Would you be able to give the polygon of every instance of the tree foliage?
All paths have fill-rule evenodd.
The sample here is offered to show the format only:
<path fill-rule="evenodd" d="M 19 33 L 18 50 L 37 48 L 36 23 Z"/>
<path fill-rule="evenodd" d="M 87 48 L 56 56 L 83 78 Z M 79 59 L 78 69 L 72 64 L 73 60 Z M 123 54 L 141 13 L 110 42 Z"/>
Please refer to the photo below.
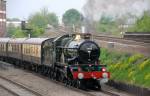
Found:
<path fill-rule="evenodd" d="M 111 17 L 107 16 L 102 16 L 100 20 L 96 23 L 96 30 L 97 32 L 110 33 L 117 31 L 117 24 L 116 23 Z"/>
<path fill-rule="evenodd" d="M 129 27 L 128 31 L 133 32 L 150 32 L 150 14 L 147 12 L 145 12 L 143 16 L 141 17 L 143 18 L 139 18 L 136 22 L 135 25 L 133 25 L 130 29 Z"/>
<path fill-rule="evenodd" d="M 44 28 L 48 25 L 47 24 L 53 25 L 51 26 L 57 27 L 58 25 L 58 18 L 55 13 L 53 13 L 47 12 L 49 11 L 45 8 L 43 8 L 40 12 L 36 12 L 36 13 L 30 15 L 28 21 L 29 25 L 31 26 L 35 26 L 40 28 Z"/>
<path fill-rule="evenodd" d="M 70 9 L 68 10 L 63 14 L 63 18 L 62 19 L 63 23 L 67 26 L 71 26 L 75 25 L 76 26 L 80 26 L 81 24 L 82 18 L 83 18 L 82 14 L 75 9 Z"/>
<path fill-rule="evenodd" d="M 48 24 L 54 26 L 52 27 L 57 27 L 58 25 L 58 18 L 55 13 L 53 13 L 47 12 L 49 11 L 45 8 L 44 8 L 39 12 L 37 12 L 29 16 L 28 23 L 28 27 L 34 30 L 32 30 L 31 36 L 35 37 L 39 36 L 44 33 L 44 31 Z"/>
<path fill-rule="evenodd" d="M 54 26 L 52 27 L 57 27 L 58 25 L 58 17 L 55 15 L 57 14 L 51 13 L 45 8 L 44 8 L 39 12 L 37 12 L 30 15 L 28 19 L 28 23 L 25 25 L 27 25 L 26 28 L 29 29 L 33 29 L 29 31 L 30 30 L 21 30 L 21 28 L 17 27 L 16 27 L 12 24 L 9 25 L 7 29 L 8 35 L 8 36 L 13 37 L 11 36 L 19 37 L 23 37 L 28 35 L 29 32 L 31 35 L 31 37 L 37 37 L 43 34 L 48 24 Z M 9 18 L 8 20 L 12 21 L 16 20 L 20 20 L 16 18 Z"/>
<path fill-rule="evenodd" d="M 13 24 L 9 24 L 7 27 L 7 36 L 10 37 L 25 37 L 26 35 L 19 27 L 15 27 Z"/>

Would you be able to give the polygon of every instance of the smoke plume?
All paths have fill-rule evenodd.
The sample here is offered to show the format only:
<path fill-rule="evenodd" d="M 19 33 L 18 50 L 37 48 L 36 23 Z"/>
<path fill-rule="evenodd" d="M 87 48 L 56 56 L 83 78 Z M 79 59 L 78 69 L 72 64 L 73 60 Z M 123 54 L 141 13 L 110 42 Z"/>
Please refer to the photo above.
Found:
<path fill-rule="evenodd" d="M 111 16 L 115 18 L 117 17 L 119 18 L 123 16 L 127 16 L 128 15 L 137 17 L 142 16 L 144 11 L 150 10 L 150 0 L 87 0 L 87 2 L 84 7 L 83 9 L 84 11 L 84 15 L 88 18 L 86 19 L 92 20 L 96 20 L 96 21 L 100 19 L 102 17 L 100 16 L 106 15 Z"/>

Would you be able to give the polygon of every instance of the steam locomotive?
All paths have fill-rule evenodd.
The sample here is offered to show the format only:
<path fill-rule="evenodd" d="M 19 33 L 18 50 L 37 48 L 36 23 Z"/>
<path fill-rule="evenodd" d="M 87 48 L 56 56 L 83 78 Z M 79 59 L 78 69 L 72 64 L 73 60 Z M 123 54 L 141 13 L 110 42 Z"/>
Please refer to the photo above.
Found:
<path fill-rule="evenodd" d="M 81 34 L 69 34 L 54 38 L 0 38 L 0 59 L 11 63 L 16 65 L 17 66 L 32 70 L 48 76 L 53 79 L 66 83 L 68 85 L 74 86 L 78 88 L 93 87 L 101 89 L 101 85 L 102 83 L 106 83 L 110 77 L 110 73 L 106 71 L 106 65 L 101 65 L 99 60 L 100 52 L 100 48 L 95 42 L 91 40 L 91 35 L 89 34 L 83 34 L 79 33 Z"/>

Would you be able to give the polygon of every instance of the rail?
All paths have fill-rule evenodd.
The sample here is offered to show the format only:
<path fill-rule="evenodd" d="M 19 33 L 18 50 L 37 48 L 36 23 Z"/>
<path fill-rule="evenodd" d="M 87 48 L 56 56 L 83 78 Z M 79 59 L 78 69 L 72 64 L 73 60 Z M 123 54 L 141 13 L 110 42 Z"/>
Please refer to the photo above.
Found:
<path fill-rule="evenodd" d="M 9 79 L 0 75 L 0 86 L 9 92 L 16 96 L 42 96 L 42 95 L 35 91 L 28 88 L 23 85 Z"/>

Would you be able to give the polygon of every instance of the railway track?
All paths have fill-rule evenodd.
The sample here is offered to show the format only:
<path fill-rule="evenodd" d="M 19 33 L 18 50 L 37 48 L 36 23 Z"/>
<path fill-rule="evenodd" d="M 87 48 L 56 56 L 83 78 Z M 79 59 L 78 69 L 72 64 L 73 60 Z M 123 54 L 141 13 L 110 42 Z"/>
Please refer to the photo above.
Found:
<path fill-rule="evenodd" d="M 137 45 L 146 46 L 150 46 L 150 42 L 149 44 L 150 41 L 146 42 L 143 41 L 145 40 L 141 41 L 143 40 L 138 40 L 136 41 L 135 39 L 131 39 L 118 37 L 109 36 L 105 35 L 101 35 L 94 33 L 92 33 L 93 39 L 102 40 L 113 42 L 123 43 L 124 44 Z M 57 33 L 56 31 L 55 34 L 55 35 L 53 35 L 52 34 L 49 36 L 46 37 L 51 37 L 52 36 L 52 37 L 56 36 L 60 36 L 58 35 L 56 35 L 56 34 L 60 34 L 59 32 Z M 63 31 L 61 34 L 68 34 L 66 31 Z"/>
<path fill-rule="evenodd" d="M 73 87 L 74 86 L 67 85 L 64 83 L 57 81 L 53 79 L 48 78 L 50 77 L 45 76 L 35 73 L 32 72 L 34 71 L 29 71 L 31 72 L 36 75 L 37 75 L 41 78 L 43 78 L 51 81 L 52 82 L 60 85 L 68 88 L 75 91 L 85 94 L 87 96 L 98 96 L 96 95 L 101 96 L 121 96 L 119 95 L 109 91 L 104 90 L 98 91 L 93 90 L 85 89 L 84 90 Z M 27 71 L 27 70 L 26 69 L 26 71 Z M 89 91 L 90 91 L 90 92 L 89 93 Z"/>
<path fill-rule="evenodd" d="M 107 36 L 101 35 L 103 36 L 99 35 L 93 35 L 93 38 L 99 40 L 103 40 L 112 42 L 116 42 L 125 44 L 136 45 L 146 46 L 150 46 L 150 43 L 145 43 L 141 41 L 140 43 L 140 41 L 138 42 L 133 40 L 123 39 L 125 38 L 113 37 Z"/>
<path fill-rule="evenodd" d="M 124 36 L 122 37 L 129 40 L 140 41 L 147 43 L 150 43 L 150 32 L 125 32 Z"/>
<path fill-rule="evenodd" d="M 115 92 L 104 90 L 89 89 L 80 89 L 73 87 L 75 86 L 67 85 L 64 83 L 51 78 L 49 76 L 42 74 L 40 74 L 36 72 L 29 70 L 25 70 L 25 71 L 33 74 L 41 78 L 43 78 L 47 80 L 49 80 L 54 83 L 60 85 L 64 87 L 66 87 L 74 91 L 75 91 L 85 94 L 87 96 L 122 96 L 115 93 Z"/>
<path fill-rule="evenodd" d="M 116 37 L 105 35 L 101 35 L 97 33 L 93 32 L 95 33 L 92 33 L 93 39 L 102 40 L 113 42 L 116 42 L 126 44 L 137 45 L 146 46 L 150 46 L 150 41 L 145 42 L 145 40 L 139 39 L 141 40 L 136 40 L 136 38 L 132 39 L 131 37 L 130 39 L 126 38 Z M 57 36 L 61 35 L 60 34 L 60 32 L 58 32 L 61 31 L 61 34 L 64 34 L 62 35 L 67 34 L 69 33 L 65 30 L 60 30 L 59 29 L 59 31 L 54 33 L 52 34 L 55 34 L 54 36 L 51 34 L 50 35 L 50 36 L 45 35 L 48 37 L 51 37 L 52 36 L 52 37 Z M 75 34 L 75 32 L 70 32 L 73 34 Z M 59 35 L 55 35 L 58 34 L 59 34 Z"/>
<path fill-rule="evenodd" d="M 80 92 L 84 94 L 86 94 L 86 96 L 98 96 L 96 95 L 101 96 L 121 96 L 119 95 L 109 91 L 104 90 L 98 91 L 93 90 L 85 89 L 84 90 L 73 87 L 74 86 L 67 85 L 61 82 L 57 81 L 53 79 L 49 79 L 49 77 L 44 77 L 46 76 L 40 75 L 38 74 L 39 77 L 47 79 L 55 83 L 68 88 L 72 90 Z M 34 72 L 34 74 L 35 74 L 35 73 Z M 37 75 L 37 74 L 36 73 L 36 75 Z M 89 93 L 89 91 L 90 91 L 90 92 Z"/>
<path fill-rule="evenodd" d="M 22 84 L 17 83 L 17 81 L 13 80 L 13 81 L 8 78 L 4 77 L 0 75 L 0 86 L 2 85 L 3 88 L 14 95 L 15 96 L 26 96 L 28 95 L 23 95 L 25 94 L 29 94 L 28 96 L 42 96 L 44 96 L 31 89 L 29 89 L 26 87 L 21 83 Z M 66 84 L 53 79 L 50 79 L 48 76 L 41 74 L 35 72 L 30 70 L 24 70 L 24 71 L 28 73 L 32 73 L 34 75 L 39 77 L 40 78 L 45 79 L 54 83 L 60 85 L 64 87 L 68 87 L 67 88 L 72 90 L 78 92 L 85 94 L 87 96 L 122 96 L 117 94 L 116 94 L 113 92 L 105 90 L 100 91 L 98 90 L 99 91 L 88 89 L 82 90 L 69 85 L 66 85 Z M 11 86 L 17 87 L 17 88 L 19 87 L 19 90 L 23 90 L 19 93 L 17 92 L 19 91 L 15 91 L 18 90 L 18 89 L 13 88 L 14 89 L 16 90 L 11 90 L 13 89 L 11 88 L 13 87 L 8 87 L 5 85 L 9 85 L 8 83 L 9 83 L 13 84 Z M 16 69 L 20 69 L 22 68 L 18 68 Z M 1 84 L 3 81 L 3 85 Z M 11 65 L 10 67 L 12 67 Z M 23 70 L 23 68 L 21 69 Z"/>
<path fill-rule="evenodd" d="M 42 95 L 33 90 L 30 89 L 21 84 L 18 83 L 7 78 L 2 76 L 0 76 L 0 86 L 4 89 L 6 90 L 10 93 L 15 96 L 42 96 Z"/>

